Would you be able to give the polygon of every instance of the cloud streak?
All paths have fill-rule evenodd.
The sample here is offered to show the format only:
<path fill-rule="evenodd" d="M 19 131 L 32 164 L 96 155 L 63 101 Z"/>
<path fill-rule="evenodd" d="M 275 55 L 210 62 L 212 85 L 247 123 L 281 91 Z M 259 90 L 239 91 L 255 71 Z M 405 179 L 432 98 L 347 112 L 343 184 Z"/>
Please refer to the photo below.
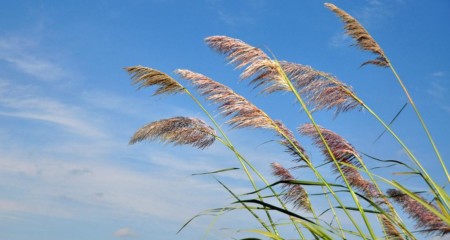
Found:
<path fill-rule="evenodd" d="M 18 85 L 14 85 L 10 82 L 0 81 L 0 92 L 2 93 L 2 97 L 0 100 L 0 116 L 7 117 L 43 121 L 55 124 L 60 126 L 64 129 L 81 136 L 92 137 L 101 137 L 105 135 L 87 119 L 82 117 L 89 115 L 80 108 L 80 107 L 63 103 L 58 100 L 40 96 L 25 86 Z"/>
<path fill-rule="evenodd" d="M 131 229 L 127 227 L 123 227 L 125 228 L 121 228 L 115 231 L 113 235 L 118 238 L 130 238 L 137 237 L 137 235 L 134 230 Z"/>
<path fill-rule="evenodd" d="M 434 101 L 440 108 L 448 113 L 450 113 L 450 104 L 449 89 L 444 86 L 442 78 L 442 77 L 446 76 L 441 72 L 436 72 L 439 74 L 433 73 L 432 75 L 435 79 L 431 82 L 429 87 L 426 91 L 432 98 Z"/>
<path fill-rule="evenodd" d="M 36 78 L 40 80 L 49 81 L 53 81 L 61 79 L 66 76 L 66 72 L 63 68 L 37 53 L 34 53 L 36 48 L 37 48 L 37 44 L 31 41 L 16 37 L 4 37 L 0 39 L 0 60 L 4 61 L 10 64 L 19 70 Z"/>

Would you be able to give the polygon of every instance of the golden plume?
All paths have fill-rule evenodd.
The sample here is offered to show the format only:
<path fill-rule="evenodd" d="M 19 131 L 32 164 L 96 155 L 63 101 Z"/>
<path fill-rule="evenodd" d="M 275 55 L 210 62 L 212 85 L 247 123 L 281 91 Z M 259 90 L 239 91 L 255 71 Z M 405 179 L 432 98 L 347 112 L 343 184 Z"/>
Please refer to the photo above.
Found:
<path fill-rule="evenodd" d="M 334 5 L 330 3 L 325 3 L 325 6 L 332 11 L 341 18 L 341 20 L 345 23 L 344 27 L 348 35 L 355 39 L 356 43 L 361 49 L 373 52 L 377 55 L 377 58 L 373 60 L 369 60 L 361 65 L 372 64 L 384 67 L 388 67 L 389 63 L 385 57 L 385 55 L 383 51 L 376 41 L 372 37 L 362 25 L 354 18 L 346 12 L 340 9 Z"/>
<path fill-rule="evenodd" d="M 153 95 L 165 94 L 163 93 L 172 94 L 184 91 L 184 87 L 168 75 L 164 73 L 154 69 L 141 66 L 133 66 L 131 67 L 126 67 L 125 70 L 130 74 L 134 84 L 139 86 L 138 89 L 145 87 L 155 86 L 153 85 L 160 86 Z"/>

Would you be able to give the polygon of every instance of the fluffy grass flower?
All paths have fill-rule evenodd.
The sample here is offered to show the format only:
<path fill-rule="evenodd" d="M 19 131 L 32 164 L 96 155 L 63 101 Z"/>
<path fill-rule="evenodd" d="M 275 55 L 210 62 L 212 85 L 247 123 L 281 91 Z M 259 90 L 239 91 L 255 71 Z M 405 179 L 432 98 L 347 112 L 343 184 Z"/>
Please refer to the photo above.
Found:
<path fill-rule="evenodd" d="M 309 199 L 307 194 L 304 188 L 300 184 L 283 183 L 283 187 L 285 191 L 285 195 L 283 196 L 286 202 L 292 202 L 296 208 L 300 208 L 311 212 L 311 207 Z M 285 181 L 292 180 L 296 180 L 289 171 L 289 170 L 285 168 L 280 164 L 275 162 L 271 164 L 272 170 L 272 174 L 276 176 L 281 180 Z"/>
<path fill-rule="evenodd" d="M 207 44 L 212 48 L 223 54 L 227 54 L 227 59 L 238 68 L 246 67 L 241 75 L 241 79 L 251 79 L 250 83 L 256 87 L 262 88 L 261 92 L 270 94 L 271 93 L 281 91 L 293 91 L 288 82 L 291 81 L 295 88 L 307 99 L 307 103 L 315 110 L 325 110 L 335 109 L 336 113 L 347 111 L 360 107 L 360 103 L 353 98 L 349 92 L 352 92 L 351 88 L 340 81 L 335 77 L 329 74 L 318 71 L 310 67 L 284 61 L 277 62 L 272 60 L 260 49 L 252 46 L 238 39 L 222 36 L 213 36 L 206 38 Z M 288 79 L 284 78 L 286 74 Z"/>
<path fill-rule="evenodd" d="M 426 208 L 420 203 L 414 199 L 398 190 L 394 189 L 389 189 L 386 194 L 397 203 L 401 205 L 405 212 L 409 214 L 410 217 L 416 221 L 416 228 L 421 230 L 426 233 L 431 234 L 437 234 L 444 235 L 450 233 L 450 227 L 445 222 L 430 211 Z"/>
<path fill-rule="evenodd" d="M 164 119 L 150 123 L 139 129 L 132 137 L 129 143 L 132 144 L 146 140 L 152 141 L 157 140 L 169 143 L 173 143 L 176 145 L 191 145 L 198 148 L 203 149 L 213 144 L 215 140 L 216 133 L 214 129 L 201 120 L 196 118 L 180 117 L 172 117 L 174 118 Z"/>
<path fill-rule="evenodd" d="M 331 131 L 320 126 L 318 126 L 319 130 L 340 167 L 350 185 L 363 192 L 367 197 L 375 197 L 379 196 L 379 192 L 373 184 L 363 178 L 363 177 L 356 168 L 361 166 L 360 162 L 358 161 L 359 155 L 352 145 L 339 135 Z M 304 124 L 299 128 L 299 132 L 304 135 L 311 137 L 313 140 L 315 145 L 319 147 L 326 158 L 328 162 L 333 162 L 333 159 L 313 124 Z"/>
<path fill-rule="evenodd" d="M 133 81 L 133 84 L 138 85 L 138 89 L 145 87 L 156 86 L 160 86 L 153 95 L 166 94 L 172 94 L 182 92 L 184 89 L 184 87 L 168 75 L 164 73 L 154 69 L 141 66 L 133 66 L 131 67 L 126 67 L 125 70 L 130 74 Z"/>
<path fill-rule="evenodd" d="M 367 31 L 358 21 L 345 11 L 330 3 L 325 3 L 325 6 L 336 14 L 344 22 L 345 26 L 346 33 L 350 36 L 356 41 L 356 45 L 360 47 L 361 49 L 369 51 L 377 55 L 377 59 L 369 60 L 361 65 L 372 64 L 379 66 L 386 67 L 390 66 L 385 56 L 383 51 L 379 45 Z"/>
<path fill-rule="evenodd" d="M 266 128 L 273 129 L 274 127 L 270 118 L 260 109 L 243 97 L 239 95 L 226 86 L 215 81 L 201 74 L 186 70 L 179 69 L 174 72 L 183 78 L 190 81 L 199 91 L 205 97 L 212 102 L 220 105 L 219 109 L 224 116 L 231 116 L 227 123 L 236 128 L 252 127 L 255 128 Z"/>
<path fill-rule="evenodd" d="M 275 130 L 280 137 L 282 137 L 281 143 L 286 147 L 288 152 L 295 156 L 299 161 L 308 159 L 304 150 L 291 132 L 285 127 L 281 121 L 274 121 L 263 111 L 254 105 L 245 98 L 236 93 L 226 86 L 211 79 L 201 74 L 193 72 L 189 70 L 183 70 L 179 69 L 174 72 L 183 78 L 190 81 L 199 91 L 199 93 L 206 97 L 210 101 L 219 105 L 219 109 L 222 115 L 232 117 L 226 122 L 235 128 L 253 127 L 254 128 L 263 128 Z"/>
<path fill-rule="evenodd" d="M 227 36 L 211 36 L 204 39 L 207 45 L 222 54 L 226 54 L 228 59 L 229 63 L 236 65 L 236 68 L 241 68 L 249 64 L 262 60 L 269 60 L 269 57 L 260 49 L 252 46 L 246 43 L 239 39 L 232 38 Z"/>

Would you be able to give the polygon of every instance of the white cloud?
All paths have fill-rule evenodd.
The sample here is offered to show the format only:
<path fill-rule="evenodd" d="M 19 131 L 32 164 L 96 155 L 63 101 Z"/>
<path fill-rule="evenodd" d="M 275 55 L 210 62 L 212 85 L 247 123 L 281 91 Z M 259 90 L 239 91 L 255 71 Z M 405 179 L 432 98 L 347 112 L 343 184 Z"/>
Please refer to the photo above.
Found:
<path fill-rule="evenodd" d="M 0 116 L 50 122 L 63 127 L 64 129 L 81 136 L 96 137 L 101 137 L 105 135 L 95 126 L 89 121 L 87 113 L 82 109 L 80 107 L 63 103 L 57 100 L 40 96 L 32 90 L 22 85 L 13 85 L 9 82 L 4 81 L 0 81 L 0 92 L 2 92 L 2 97 L 0 100 Z"/>
<path fill-rule="evenodd" d="M 449 90 L 444 84 L 443 80 L 437 79 L 433 80 L 435 81 L 431 81 L 431 85 L 429 87 L 426 91 L 440 108 L 449 113 L 450 113 L 450 100 L 449 93 L 448 95 Z"/>
<path fill-rule="evenodd" d="M 236 11 L 236 9 L 230 9 L 226 7 L 226 1 L 220 0 L 205 0 L 209 7 L 216 11 L 219 19 L 226 24 L 231 26 L 235 26 L 245 24 L 252 24 L 256 22 L 254 16 L 258 15 L 264 11 L 265 5 L 265 0 L 255 0 L 243 1 L 241 4 L 243 5 L 241 9 L 247 9 L 244 11 Z"/>
<path fill-rule="evenodd" d="M 51 81 L 60 79 L 66 76 L 67 74 L 65 69 L 51 61 L 46 57 L 43 54 L 35 53 L 35 49 L 37 49 L 37 44 L 31 41 L 16 37 L 4 37 L 0 39 L 0 59 L 13 65 L 16 69 L 35 77 L 40 80 Z"/>
<path fill-rule="evenodd" d="M 367 26 L 378 25 L 381 23 L 385 22 L 387 18 L 391 17 L 393 14 L 392 9 L 392 5 L 398 3 L 375 0 L 368 0 L 367 5 L 355 13 L 355 17 L 363 24 Z"/>
<path fill-rule="evenodd" d="M 330 42 L 330 46 L 335 47 L 346 47 L 350 46 L 353 42 L 353 40 L 351 37 L 344 33 L 336 33 L 332 38 Z"/>
<path fill-rule="evenodd" d="M 131 229 L 127 227 L 123 227 L 125 228 L 121 228 L 115 231 L 113 235 L 116 237 L 121 238 L 137 237 L 137 235 L 134 230 Z"/>
<path fill-rule="evenodd" d="M 435 71 L 437 72 L 433 72 L 431 75 L 434 77 L 444 77 L 445 75 L 446 74 L 442 71 Z"/>

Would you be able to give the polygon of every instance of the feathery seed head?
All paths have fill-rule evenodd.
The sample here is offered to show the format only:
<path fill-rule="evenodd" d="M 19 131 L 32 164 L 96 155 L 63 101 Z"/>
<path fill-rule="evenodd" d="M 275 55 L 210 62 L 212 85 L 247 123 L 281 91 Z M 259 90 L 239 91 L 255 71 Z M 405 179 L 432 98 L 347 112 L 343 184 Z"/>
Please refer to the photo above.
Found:
<path fill-rule="evenodd" d="M 335 158 L 339 162 L 343 162 L 357 166 L 359 166 L 359 162 L 355 160 L 357 155 L 359 158 L 359 155 L 352 145 L 343 138 L 334 132 L 324 128 L 318 125 L 319 130 L 326 141 L 329 147 Z M 299 132 L 304 135 L 311 137 L 313 140 L 315 145 L 319 147 L 322 151 L 322 153 L 326 156 L 328 161 L 332 162 L 333 160 L 329 154 L 328 151 L 314 125 L 308 123 L 303 125 L 299 128 Z"/>
<path fill-rule="evenodd" d="M 383 51 L 379 45 L 359 22 L 346 12 L 340 9 L 334 5 L 330 3 L 325 3 L 325 6 L 336 14 L 343 21 L 345 25 L 346 33 L 354 39 L 355 39 L 356 43 L 361 49 L 370 51 L 379 56 L 376 59 L 368 61 L 361 65 L 372 64 L 383 67 L 388 67 L 389 64 L 385 56 Z"/>
<path fill-rule="evenodd" d="M 164 119 L 150 123 L 141 128 L 134 134 L 129 143 L 132 144 L 146 140 L 154 141 L 155 140 L 159 140 L 163 142 L 172 143 L 176 145 L 191 145 L 198 148 L 203 149 L 213 144 L 214 143 L 216 134 L 213 128 L 209 126 L 203 121 L 197 118 L 177 117 L 166 119 Z"/>
<path fill-rule="evenodd" d="M 337 79 L 337 78 L 329 74 L 315 70 L 313 68 L 299 64 L 281 61 L 280 66 L 287 76 L 292 82 L 294 86 L 302 95 L 306 99 L 307 104 L 311 106 L 313 111 L 321 110 L 323 109 L 330 110 L 334 108 L 336 114 L 358 108 L 361 108 L 361 104 L 352 97 L 353 92 L 351 88 Z"/>
<path fill-rule="evenodd" d="M 190 81 L 199 91 L 204 96 L 209 100 L 220 105 L 219 109 L 224 116 L 231 116 L 231 118 L 226 122 L 235 128 L 251 127 L 258 128 L 266 128 L 273 129 L 274 127 L 270 118 L 265 113 L 243 97 L 239 95 L 224 85 L 212 80 L 204 75 L 187 70 L 180 70 L 180 69 L 175 72 L 183 78 Z"/>
<path fill-rule="evenodd" d="M 294 161 L 298 162 L 305 161 L 309 161 L 309 158 L 304 149 L 296 139 L 292 132 L 280 121 L 275 121 L 275 123 L 279 129 L 281 133 L 278 133 L 282 138 L 283 139 L 279 142 L 286 147 L 286 152 L 295 157 Z"/>
<path fill-rule="evenodd" d="M 264 88 L 263 93 L 271 93 L 277 91 L 289 91 L 289 87 L 279 73 L 277 64 L 273 61 L 260 49 L 252 46 L 246 43 L 241 40 L 224 36 L 213 36 L 205 39 L 208 46 L 227 56 L 229 63 L 236 65 L 236 68 L 240 68 L 247 66 L 241 75 L 241 79 L 247 79 L 251 77 L 255 78 L 250 82 L 258 86 L 263 86 Z"/>
<path fill-rule="evenodd" d="M 251 84 L 255 85 L 255 87 L 263 87 L 262 93 L 268 93 L 268 94 L 279 91 L 291 91 L 286 81 L 280 73 L 279 65 L 274 61 L 268 59 L 264 60 L 257 61 L 253 63 L 246 68 L 241 75 L 241 79 L 246 79 L 253 78 L 250 83 Z"/>
<path fill-rule="evenodd" d="M 361 157 L 349 142 L 337 134 L 325 128 L 318 126 L 319 130 L 336 160 L 340 165 L 340 167 L 350 185 L 360 190 L 368 197 L 379 197 L 380 193 L 372 183 L 364 179 L 363 177 L 355 167 L 360 167 L 360 162 L 356 159 Z M 312 138 L 315 145 L 321 149 L 323 154 L 329 162 L 333 162 L 333 159 L 328 151 L 319 134 L 313 124 L 305 124 L 299 128 L 299 132 Z M 337 166 L 335 170 L 337 171 Z"/>
<path fill-rule="evenodd" d="M 283 183 L 282 185 L 286 192 L 284 196 L 285 201 L 293 203 L 296 208 L 301 208 L 311 212 L 311 207 L 309 199 L 307 194 L 305 190 L 301 185 L 297 184 Z M 284 168 L 281 164 L 275 162 L 271 164 L 272 170 L 273 175 L 277 176 L 281 180 L 296 180 L 291 174 L 288 169 Z"/>
<path fill-rule="evenodd" d="M 416 227 L 419 229 L 423 229 L 423 232 L 430 234 L 437 234 L 444 235 L 450 233 L 450 227 L 445 222 L 430 211 L 426 208 L 420 203 L 414 199 L 400 191 L 396 189 L 389 189 L 386 194 L 391 198 L 397 203 L 401 205 L 404 211 L 408 213 L 410 217 L 416 221 Z M 437 209 L 434 205 L 433 207 Z"/>
<path fill-rule="evenodd" d="M 388 239 L 397 240 L 402 240 L 404 239 L 401 234 L 400 234 L 396 228 L 388 218 L 384 215 L 380 215 L 382 226 L 385 232 Z"/>
<path fill-rule="evenodd" d="M 361 105 L 347 92 L 353 92 L 350 88 L 332 76 L 315 70 L 309 67 L 283 61 L 279 62 L 273 61 L 262 51 L 240 40 L 224 36 L 211 36 L 205 40 L 210 47 L 227 56 L 230 62 L 236 64 L 238 69 L 247 66 L 241 74 L 241 79 L 253 79 L 249 82 L 256 87 L 261 87 L 263 93 L 271 93 L 281 91 L 292 91 L 284 74 L 293 82 L 294 86 L 304 94 L 308 96 L 308 103 L 314 107 L 314 110 L 329 109 L 336 108 L 336 113 L 350 110 L 356 108 Z"/>
<path fill-rule="evenodd" d="M 130 74 L 134 84 L 139 86 L 138 89 L 145 87 L 155 86 L 153 85 L 160 86 L 153 95 L 165 94 L 163 93 L 172 94 L 177 93 L 183 91 L 184 87 L 172 78 L 166 74 L 157 70 L 141 66 L 134 66 L 130 67 L 126 67 L 125 70 Z"/>
<path fill-rule="evenodd" d="M 224 116 L 231 116 L 231 118 L 226 122 L 235 128 L 253 127 L 254 128 L 265 128 L 275 130 L 278 128 L 283 134 L 276 132 L 282 139 L 281 144 L 287 146 L 287 151 L 297 158 L 298 161 L 305 160 L 306 155 L 303 149 L 293 135 L 281 122 L 272 120 L 267 114 L 243 97 L 239 95 L 224 85 L 210 79 L 204 75 L 187 70 L 178 69 L 175 72 L 181 77 L 189 81 L 198 89 L 200 94 L 204 96 L 211 102 L 219 104 L 219 109 Z M 289 142 L 286 138 L 290 138 Z M 302 154 L 298 154 L 299 150 Z"/>
<path fill-rule="evenodd" d="M 211 36 L 204 39 L 207 45 L 222 54 L 226 54 L 228 59 L 229 63 L 236 65 L 236 68 L 241 68 L 256 61 L 269 59 L 269 57 L 260 49 L 252 46 L 238 39 L 233 38 L 226 36 Z"/>

